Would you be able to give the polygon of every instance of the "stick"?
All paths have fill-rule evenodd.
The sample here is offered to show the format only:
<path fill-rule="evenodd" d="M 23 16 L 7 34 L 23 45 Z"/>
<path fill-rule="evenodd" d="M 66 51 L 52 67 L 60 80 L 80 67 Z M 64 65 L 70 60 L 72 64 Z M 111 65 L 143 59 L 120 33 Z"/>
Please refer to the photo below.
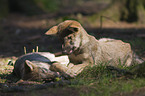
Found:
<path fill-rule="evenodd" d="M 39 49 L 37 45 L 36 47 L 36 51 L 37 53 Z"/>
<path fill-rule="evenodd" d="M 24 54 L 26 54 L 26 47 L 24 45 Z"/>

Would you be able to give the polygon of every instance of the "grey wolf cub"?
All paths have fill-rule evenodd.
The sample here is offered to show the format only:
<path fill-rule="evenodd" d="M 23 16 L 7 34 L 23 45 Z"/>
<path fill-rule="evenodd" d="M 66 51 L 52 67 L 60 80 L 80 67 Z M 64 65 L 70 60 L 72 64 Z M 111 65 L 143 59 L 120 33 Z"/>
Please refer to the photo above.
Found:
<path fill-rule="evenodd" d="M 16 60 L 14 67 L 13 73 L 18 77 L 24 80 L 34 80 L 39 81 L 47 79 L 47 80 L 50 79 L 55 79 L 53 78 L 58 77 L 61 76 L 57 73 L 59 72 L 54 72 L 50 70 L 50 68 L 51 64 L 55 62 L 59 62 L 61 64 L 65 66 L 69 63 L 69 60 L 67 56 L 65 56 L 55 57 L 55 55 L 48 52 L 35 52 L 33 53 L 29 53 L 25 55 L 23 55 Z"/>

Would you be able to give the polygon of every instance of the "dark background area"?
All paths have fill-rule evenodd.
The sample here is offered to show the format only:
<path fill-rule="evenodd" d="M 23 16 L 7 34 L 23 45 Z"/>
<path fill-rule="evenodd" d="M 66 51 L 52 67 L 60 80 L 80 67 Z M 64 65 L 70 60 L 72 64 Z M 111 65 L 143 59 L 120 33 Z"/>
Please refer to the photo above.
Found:
<path fill-rule="evenodd" d="M 24 45 L 27 49 L 27 52 L 30 52 L 38 46 L 40 51 L 44 51 L 55 52 L 61 51 L 59 40 L 55 37 L 51 36 L 45 36 L 44 33 L 51 27 L 65 20 L 71 19 L 79 21 L 89 34 L 94 35 L 98 39 L 102 37 L 106 37 L 110 38 L 121 39 L 127 42 L 138 39 L 144 42 L 145 38 L 145 1 L 143 0 L 0 0 L 0 56 L 2 57 L 19 56 L 25 53 L 23 49 Z M 145 49 L 142 49 L 141 56 L 144 56 Z M 135 48 L 140 46 L 133 46 L 134 50 Z"/>

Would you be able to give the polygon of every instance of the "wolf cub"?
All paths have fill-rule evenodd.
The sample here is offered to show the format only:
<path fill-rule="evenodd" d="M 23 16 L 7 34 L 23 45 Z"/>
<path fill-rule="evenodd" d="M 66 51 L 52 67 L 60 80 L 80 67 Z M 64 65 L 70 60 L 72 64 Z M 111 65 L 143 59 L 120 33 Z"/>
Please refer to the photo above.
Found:
<path fill-rule="evenodd" d="M 16 61 L 14 67 L 13 73 L 18 77 L 24 80 L 33 80 L 38 81 L 48 79 L 55 79 L 53 78 L 58 77 L 61 75 L 57 72 L 55 72 L 50 70 L 50 66 L 55 62 L 58 62 L 66 67 L 69 62 L 69 60 L 67 56 L 65 56 L 55 57 L 55 55 L 51 53 L 47 52 L 35 52 L 33 53 L 29 53 L 25 55 L 20 56 Z"/>

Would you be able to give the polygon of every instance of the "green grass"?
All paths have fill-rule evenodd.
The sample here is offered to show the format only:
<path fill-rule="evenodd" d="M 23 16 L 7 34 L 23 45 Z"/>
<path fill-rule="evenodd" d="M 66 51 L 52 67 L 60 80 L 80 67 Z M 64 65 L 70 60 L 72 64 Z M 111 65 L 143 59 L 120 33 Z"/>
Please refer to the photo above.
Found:
<path fill-rule="evenodd" d="M 9 61 L 13 59 L 11 58 L 1 58 L 0 61 L 0 83 L 6 83 L 7 81 L 6 77 L 10 74 L 12 73 L 13 66 L 9 65 L 8 64 Z"/>
<path fill-rule="evenodd" d="M 145 78 L 141 78 L 134 76 L 123 75 L 123 74 L 118 76 L 118 74 L 116 71 L 115 73 L 109 70 L 104 66 L 101 66 L 97 67 L 96 66 L 88 68 L 81 73 L 76 79 L 75 81 L 79 82 L 76 84 L 78 85 L 71 85 L 71 87 L 76 87 L 80 89 L 81 96 L 97 96 L 95 95 L 102 96 L 111 96 L 115 94 L 128 92 L 132 92 L 134 90 L 138 88 L 143 87 L 145 86 Z"/>

